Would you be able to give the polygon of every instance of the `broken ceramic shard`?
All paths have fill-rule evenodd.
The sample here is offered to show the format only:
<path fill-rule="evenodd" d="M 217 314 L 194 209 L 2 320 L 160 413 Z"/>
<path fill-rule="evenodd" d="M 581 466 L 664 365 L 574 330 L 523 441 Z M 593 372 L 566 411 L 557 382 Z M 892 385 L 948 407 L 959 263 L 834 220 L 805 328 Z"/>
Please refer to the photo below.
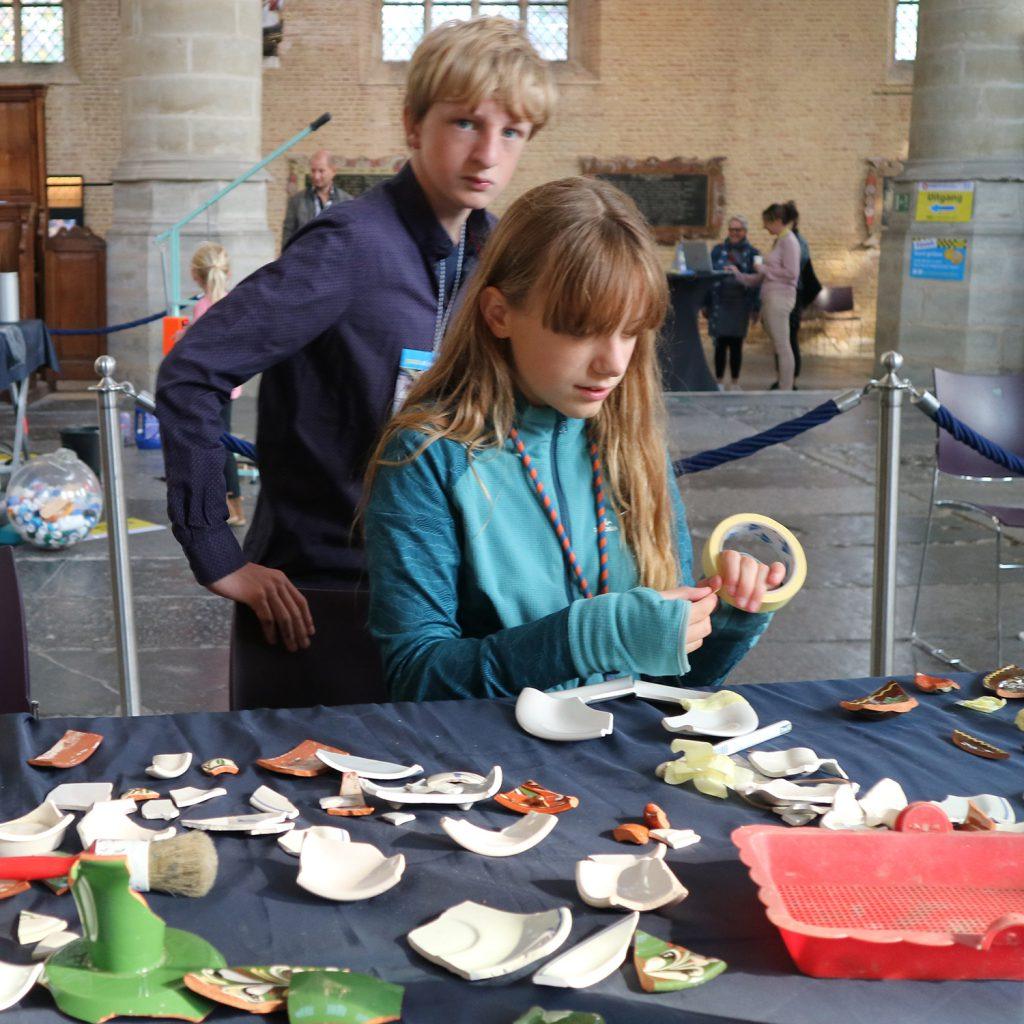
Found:
<path fill-rule="evenodd" d="M 952 823 L 959 824 L 965 820 L 972 802 L 986 815 L 998 824 L 1011 824 L 1015 822 L 1015 810 L 1006 798 L 991 794 L 978 794 L 971 796 L 948 796 L 936 805 L 942 808 Z"/>
<path fill-rule="evenodd" d="M 634 963 L 641 986 L 646 993 L 667 992 L 691 988 L 712 980 L 726 969 L 726 963 L 719 959 L 702 956 L 684 947 L 667 942 L 638 929 L 635 934 Z"/>
<path fill-rule="evenodd" d="M 495 801 L 510 810 L 523 814 L 535 812 L 549 814 L 558 814 L 576 808 L 579 804 L 579 799 L 574 796 L 561 794 L 545 788 L 530 778 L 517 788 L 495 795 Z"/>
<path fill-rule="evenodd" d="M 422 773 L 423 767 L 417 764 L 406 766 L 384 761 L 339 754 L 320 748 L 317 752 L 318 759 L 331 768 L 339 772 L 354 772 L 361 777 L 380 780 L 395 780 Z"/>
<path fill-rule="evenodd" d="M 319 805 L 331 815 L 349 817 L 364 816 L 374 813 L 374 808 L 367 804 L 364 797 L 362 785 L 356 772 L 347 771 L 342 773 L 339 795 L 320 799 Z"/>
<path fill-rule="evenodd" d="M 976 737 L 961 730 L 954 730 L 951 737 L 954 744 L 966 752 L 982 758 L 996 760 L 1008 759 L 1010 755 L 1007 751 L 995 746 L 980 738 Z"/>
<path fill-rule="evenodd" d="M 588 905 L 600 908 L 617 907 L 632 911 L 645 912 L 677 904 L 686 898 L 688 892 L 662 858 L 666 847 L 658 845 L 662 856 L 607 857 L 591 856 L 576 863 L 575 879 L 579 895 Z"/>
<path fill-rule="evenodd" d="M 649 833 L 651 838 L 673 850 L 681 849 L 699 842 L 701 838 L 694 830 L 666 828 L 668 829 L 651 829 Z"/>
<path fill-rule="evenodd" d="M 778 751 L 751 751 L 747 756 L 747 760 L 759 773 L 770 778 L 788 777 L 820 770 L 844 779 L 848 777 L 835 759 L 821 759 L 812 748 L 804 747 L 796 747 Z"/>
<path fill-rule="evenodd" d="M 31 886 L 29 882 L 20 880 L 0 879 L 0 900 L 8 899 L 30 890 Z"/>
<path fill-rule="evenodd" d="M 77 831 L 83 848 L 88 849 L 95 841 L 103 839 L 159 841 L 176 835 L 176 830 L 172 825 L 160 830 L 146 829 L 128 818 L 128 814 L 134 812 L 136 808 L 134 801 L 128 800 L 97 802 L 77 824 Z"/>
<path fill-rule="evenodd" d="M 290 1024 L 386 1024 L 400 1020 L 404 988 L 363 973 L 320 969 L 314 969 L 295 973 L 288 988 L 287 1001 Z"/>
<path fill-rule="evenodd" d="M 73 931 L 65 929 L 48 935 L 38 942 L 32 952 L 31 957 L 33 961 L 44 961 L 53 953 L 79 938 L 79 934 Z"/>
<path fill-rule="evenodd" d="M 612 837 L 616 842 L 643 845 L 649 843 L 650 830 L 644 825 L 637 823 L 624 823 L 612 830 Z"/>
<path fill-rule="evenodd" d="M 662 763 L 656 770 L 656 775 L 669 784 L 677 785 L 692 781 L 696 789 L 702 793 L 725 799 L 729 789 L 737 789 L 752 785 L 755 773 L 738 765 L 726 755 L 715 753 L 711 744 L 703 741 L 689 740 L 674 740 L 671 745 L 671 751 L 684 754 L 679 759 Z"/>
<path fill-rule="evenodd" d="M 178 808 L 183 809 L 200 804 L 217 797 L 227 795 L 225 788 L 217 787 L 206 790 L 195 787 L 184 787 L 168 791 L 170 796 Z"/>
<path fill-rule="evenodd" d="M 755 731 L 758 726 L 758 716 L 744 696 L 732 691 L 724 690 L 702 699 L 682 699 L 681 704 L 687 709 L 685 714 L 662 719 L 662 725 L 668 731 L 674 733 L 696 734 L 721 737 L 736 737 Z"/>
<path fill-rule="evenodd" d="M 67 924 L 63 919 L 26 910 L 22 910 L 19 916 L 17 934 L 18 942 L 23 945 L 37 943 L 47 936 L 67 929 Z"/>
<path fill-rule="evenodd" d="M 408 933 L 407 940 L 414 950 L 427 959 L 470 981 L 499 977 L 509 974 L 539 960 L 553 952 L 563 944 L 571 929 L 572 915 L 567 907 L 532 913 L 512 913 L 470 901 L 465 901 L 448 909 L 432 921 Z"/>
<path fill-rule="evenodd" d="M 918 706 L 918 701 L 895 681 L 889 681 L 868 695 L 854 699 L 839 701 L 840 707 L 851 712 L 881 715 L 896 713 L 906 713 Z"/>
<path fill-rule="evenodd" d="M 67 811 L 87 811 L 97 802 L 110 801 L 114 784 L 107 782 L 91 782 L 89 783 L 65 783 L 57 786 L 47 795 L 46 800 L 52 803 L 60 809 Z"/>
<path fill-rule="evenodd" d="M 138 804 L 153 800 L 159 799 L 160 795 L 157 791 L 147 787 L 136 787 L 128 790 L 122 794 L 119 799 L 126 800 L 133 800 Z"/>
<path fill-rule="evenodd" d="M 255 1013 L 269 1013 L 284 1009 L 292 977 L 296 974 L 311 970 L 333 972 L 341 971 L 336 967 L 313 968 L 278 965 L 264 966 L 250 966 L 215 969 L 210 968 L 186 974 L 182 980 L 190 990 L 214 1002 Z"/>
<path fill-rule="evenodd" d="M 657 829 L 666 830 L 671 828 L 670 820 L 664 810 L 654 803 L 649 803 L 645 806 L 643 817 L 645 826 L 651 830 Z"/>
<path fill-rule="evenodd" d="M 24 856 L 48 853 L 59 848 L 68 827 L 74 819 L 74 815 L 62 813 L 50 800 L 45 802 L 21 817 L 0 823 L 0 856 Z"/>
<path fill-rule="evenodd" d="M 909 803 L 904 791 L 898 782 L 890 778 L 883 778 L 868 790 L 858 801 L 865 814 L 865 823 L 868 827 L 885 826 L 892 829 L 899 814 Z"/>
<path fill-rule="evenodd" d="M 990 696 L 984 696 L 973 699 L 957 700 L 956 704 L 978 712 L 990 714 L 1000 710 L 1007 705 L 1007 701 L 1005 698 Z"/>
<path fill-rule="evenodd" d="M 299 811 L 289 800 L 266 785 L 260 787 L 250 796 L 250 804 L 259 810 L 269 812 L 279 812 L 284 814 L 287 821 L 298 817 Z"/>
<path fill-rule="evenodd" d="M 832 806 L 821 816 L 820 827 L 831 830 L 849 830 L 867 828 L 865 810 L 857 799 L 852 787 L 844 787 L 836 792 Z M 798 823 L 805 824 L 805 820 Z"/>
<path fill-rule="evenodd" d="M 388 803 L 397 809 L 407 804 L 453 804 L 464 810 L 469 809 L 473 804 L 493 797 L 501 786 L 502 774 L 500 766 L 495 765 L 486 778 L 470 773 L 438 773 L 418 782 L 401 787 L 384 787 L 366 779 L 361 784 L 363 793 Z"/>
<path fill-rule="evenodd" d="M 237 765 L 232 759 L 228 758 L 219 757 L 204 761 L 201 766 L 202 773 L 212 776 L 218 776 L 224 774 L 238 774 L 239 770 Z"/>
<path fill-rule="evenodd" d="M 313 833 L 321 838 L 346 843 L 351 840 L 347 830 L 333 826 L 313 826 L 305 829 L 297 829 L 281 835 L 277 840 L 278 844 L 284 851 L 293 856 L 298 857 L 307 834 Z"/>
<path fill-rule="evenodd" d="M 300 868 L 296 883 L 307 891 L 326 899 L 349 902 L 372 898 L 396 886 L 405 871 L 405 859 L 402 853 L 388 857 L 370 843 L 344 843 L 344 856 L 339 856 L 339 847 L 336 839 L 308 833 L 300 850 Z"/>
<path fill-rule="evenodd" d="M 93 754 L 104 739 L 100 734 L 67 730 L 59 740 L 46 751 L 28 760 L 28 764 L 38 767 L 69 768 L 81 764 Z"/>
<path fill-rule="evenodd" d="M 969 801 L 967 814 L 962 822 L 955 826 L 956 830 L 968 832 L 987 832 L 996 830 L 996 822 L 981 810 L 973 801 Z"/>
<path fill-rule="evenodd" d="M 1010 664 L 1002 667 L 984 676 L 982 681 L 985 688 L 994 691 L 997 697 L 1013 699 L 1019 699 L 1024 698 L 1024 669 L 1014 664 Z"/>
<path fill-rule="evenodd" d="M 173 754 L 158 754 L 153 757 L 152 762 L 145 770 L 147 774 L 153 777 L 165 779 L 170 779 L 179 777 L 187 771 L 191 764 L 193 755 L 188 752 Z"/>
<path fill-rule="evenodd" d="M 524 731 L 540 738 L 555 741 L 579 741 L 611 735 L 613 729 L 613 717 L 611 713 L 597 710 L 575 697 L 557 698 L 535 688 L 527 687 L 520 691 L 515 710 L 516 721 Z"/>
<path fill-rule="evenodd" d="M 547 1011 L 538 1005 L 530 1008 L 511 1024 L 606 1024 L 605 1018 L 601 1014 L 584 1011 L 558 1010 Z"/>
<path fill-rule="evenodd" d="M 283 774 L 301 777 L 312 777 L 326 773 L 330 769 L 316 756 L 318 749 L 346 756 L 348 752 L 339 748 L 312 740 L 305 740 L 289 751 L 276 757 L 258 759 L 256 764 L 271 771 Z"/>
<path fill-rule="evenodd" d="M 181 819 L 182 826 L 203 831 L 236 831 L 251 834 L 272 834 L 289 831 L 293 828 L 293 823 L 285 819 L 283 814 L 268 812 L 223 816 L 195 819 Z"/>
<path fill-rule="evenodd" d="M 497 830 L 483 828 L 462 819 L 455 819 L 445 816 L 440 819 L 440 826 L 456 843 L 466 849 L 484 856 L 503 857 L 517 855 L 538 845 L 557 825 L 558 819 L 551 815 L 532 813 L 516 821 L 505 829 Z"/>
<path fill-rule="evenodd" d="M 918 672 L 915 675 L 914 681 L 916 686 L 920 691 L 929 693 L 936 692 L 947 692 L 960 689 L 959 684 L 952 680 L 944 677 L 933 676 Z"/>
<path fill-rule="evenodd" d="M 598 983 L 612 973 L 624 961 L 640 915 L 634 911 L 559 955 L 539 969 L 532 977 L 533 984 L 581 989 Z"/>
<path fill-rule="evenodd" d="M 142 817 L 148 820 L 173 820 L 179 817 L 179 809 L 171 799 L 161 799 L 144 803 L 141 808 Z"/>
<path fill-rule="evenodd" d="M 384 821 L 391 824 L 396 827 L 401 827 L 416 820 L 416 815 L 410 813 L 393 811 L 384 813 L 379 816 L 380 820 Z"/>
<path fill-rule="evenodd" d="M 45 965 L 41 963 L 30 965 L 13 964 L 0 962 L 0 1011 L 6 1010 L 15 1005 L 29 992 L 40 978 Z"/>

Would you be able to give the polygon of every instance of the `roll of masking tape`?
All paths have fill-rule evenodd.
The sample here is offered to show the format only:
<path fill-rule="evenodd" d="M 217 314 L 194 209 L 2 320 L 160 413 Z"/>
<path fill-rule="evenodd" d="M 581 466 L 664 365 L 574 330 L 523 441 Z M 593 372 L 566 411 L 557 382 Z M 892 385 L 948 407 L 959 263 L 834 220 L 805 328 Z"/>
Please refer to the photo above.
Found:
<path fill-rule="evenodd" d="M 777 611 L 790 601 L 801 589 L 806 579 L 807 561 L 802 547 L 796 537 L 786 527 L 763 515 L 750 513 L 731 516 L 719 523 L 712 532 L 703 550 L 702 562 L 704 574 L 709 577 L 718 573 L 718 558 L 723 551 L 734 550 L 746 554 L 767 565 L 777 561 L 785 566 L 786 574 L 780 586 L 766 592 L 760 610 L 768 612 Z M 723 591 L 718 595 L 725 603 L 733 604 L 727 594 Z"/>

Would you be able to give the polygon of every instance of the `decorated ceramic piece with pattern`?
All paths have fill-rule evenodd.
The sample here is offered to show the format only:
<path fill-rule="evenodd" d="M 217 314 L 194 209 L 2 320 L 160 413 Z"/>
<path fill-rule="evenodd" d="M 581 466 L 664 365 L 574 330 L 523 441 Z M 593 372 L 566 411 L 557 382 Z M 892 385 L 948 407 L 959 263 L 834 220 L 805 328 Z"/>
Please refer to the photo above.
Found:
<path fill-rule="evenodd" d="M 991 744 L 986 741 L 960 730 L 954 730 L 951 737 L 954 744 L 966 752 L 982 758 L 997 760 L 1008 759 L 1010 755 L 1008 752 Z"/>
<path fill-rule="evenodd" d="M 599 1014 L 585 1011 L 557 1010 L 548 1011 L 538 1006 L 533 1006 L 514 1021 L 513 1024 L 606 1024 L 604 1017 Z"/>
<path fill-rule="evenodd" d="M 580 801 L 577 797 L 558 793 L 545 788 L 534 780 L 529 779 L 513 790 L 497 794 L 494 798 L 496 802 L 510 810 L 523 814 L 533 813 L 558 814 L 578 807 Z"/>
<path fill-rule="evenodd" d="M 222 757 L 218 757 L 204 761 L 201 766 L 202 773 L 212 776 L 218 776 L 224 774 L 230 774 L 234 775 L 239 773 L 239 769 L 236 763 L 231 759 Z"/>
<path fill-rule="evenodd" d="M 288 992 L 288 1010 L 290 1024 L 387 1024 L 401 1019 L 404 988 L 363 973 L 322 970 L 312 970 L 299 972 L 293 976 Z"/>
<path fill-rule="evenodd" d="M 190 990 L 215 1002 L 254 1013 L 269 1013 L 284 1009 L 293 975 L 310 970 L 338 972 L 341 968 L 318 968 L 272 965 L 260 966 L 227 967 L 218 969 L 210 968 L 184 975 L 183 981 Z"/>
<path fill-rule="evenodd" d="M 968 801 L 968 811 L 964 820 L 954 827 L 959 831 L 978 832 L 996 831 L 996 822 L 972 801 Z"/>
<path fill-rule="evenodd" d="M 908 693 L 895 681 L 890 681 L 862 698 L 840 701 L 840 706 L 846 710 L 857 713 L 865 712 L 877 714 L 906 713 L 919 705 L 917 699 Z"/>
<path fill-rule="evenodd" d="M 918 672 L 914 679 L 915 685 L 920 691 L 928 693 L 939 692 L 947 692 L 960 689 L 959 684 L 952 680 L 947 678 L 934 676 Z"/>
<path fill-rule="evenodd" d="M 93 754 L 104 739 L 100 734 L 68 730 L 54 745 L 44 752 L 28 760 L 28 764 L 38 767 L 69 768 L 81 764 Z"/>
<path fill-rule="evenodd" d="M 684 947 L 667 942 L 637 929 L 634 940 L 634 963 L 642 989 L 649 993 L 673 991 L 695 987 L 713 979 L 726 970 L 727 964 L 720 959 L 702 956 Z"/>
<path fill-rule="evenodd" d="M 998 697 L 1012 699 L 1024 699 L 1024 669 L 1014 664 L 1010 664 L 1001 667 L 983 677 L 983 687 L 995 692 Z"/>
<path fill-rule="evenodd" d="M 0 900 L 4 900 L 15 896 L 30 890 L 30 883 L 26 881 L 0 879 Z"/>
<path fill-rule="evenodd" d="M 256 764 L 268 770 L 282 774 L 303 777 L 311 777 L 323 774 L 331 770 L 316 755 L 316 750 L 323 750 L 347 756 L 348 751 L 309 739 L 302 742 L 290 750 L 276 757 L 257 759 Z"/>
<path fill-rule="evenodd" d="M 159 799 L 160 795 L 158 791 L 145 787 L 135 787 L 124 792 L 119 799 L 124 800 L 133 800 L 138 803 Z"/>

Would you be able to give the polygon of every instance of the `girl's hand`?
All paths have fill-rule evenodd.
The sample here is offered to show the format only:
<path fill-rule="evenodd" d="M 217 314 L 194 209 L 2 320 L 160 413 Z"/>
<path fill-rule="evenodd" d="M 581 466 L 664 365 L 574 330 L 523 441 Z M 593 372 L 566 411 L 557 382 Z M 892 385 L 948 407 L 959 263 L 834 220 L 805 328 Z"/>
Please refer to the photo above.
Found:
<path fill-rule="evenodd" d="M 753 612 L 759 611 L 766 592 L 781 585 L 787 573 L 783 562 L 773 562 L 769 567 L 749 556 L 736 551 L 722 551 L 718 560 L 720 575 L 698 584 L 710 585 L 717 580 L 724 591 L 729 594 L 732 602 L 738 609 Z"/>
<path fill-rule="evenodd" d="M 711 624 L 710 617 L 718 603 L 717 592 L 722 582 L 717 578 L 694 587 L 680 587 L 659 593 L 663 598 L 671 600 L 687 600 L 691 602 L 691 607 L 687 625 L 685 650 L 687 654 L 691 653 L 702 645 L 703 641 L 711 632 Z"/>

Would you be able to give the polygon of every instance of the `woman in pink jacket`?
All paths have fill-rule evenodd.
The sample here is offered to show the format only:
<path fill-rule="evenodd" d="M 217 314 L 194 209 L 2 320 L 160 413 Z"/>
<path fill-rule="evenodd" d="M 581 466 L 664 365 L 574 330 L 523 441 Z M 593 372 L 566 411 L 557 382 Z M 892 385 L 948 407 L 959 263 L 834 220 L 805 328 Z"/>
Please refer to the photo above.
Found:
<path fill-rule="evenodd" d="M 772 341 L 777 358 L 779 373 L 779 390 L 792 390 L 794 382 L 794 358 L 789 339 L 789 316 L 795 304 L 800 270 L 800 246 L 791 229 L 798 216 L 795 204 L 791 202 L 770 204 L 762 213 L 764 227 L 775 239 L 773 247 L 753 273 L 747 274 L 739 272 L 736 267 L 729 265 L 724 268 L 749 287 L 760 287 L 762 321 Z"/>

